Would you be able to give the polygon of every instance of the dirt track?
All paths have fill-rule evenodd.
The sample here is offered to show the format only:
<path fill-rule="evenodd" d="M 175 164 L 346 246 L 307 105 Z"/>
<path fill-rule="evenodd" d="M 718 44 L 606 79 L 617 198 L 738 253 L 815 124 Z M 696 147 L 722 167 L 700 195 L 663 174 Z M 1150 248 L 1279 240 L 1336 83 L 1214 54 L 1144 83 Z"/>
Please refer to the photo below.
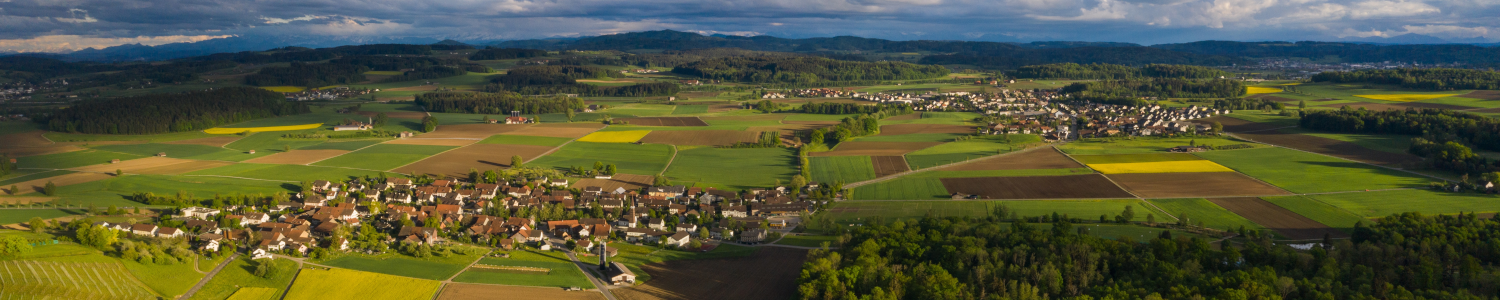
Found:
<path fill-rule="evenodd" d="M 681 299 L 716 299 L 725 300 L 748 299 L 790 299 L 795 297 L 797 286 L 796 280 L 806 255 L 805 250 L 770 247 L 763 247 L 750 257 L 725 259 L 693 260 L 681 260 L 643 266 L 644 270 L 653 277 L 646 284 L 629 288 L 612 290 L 614 295 L 621 300 Z"/>
<path fill-rule="evenodd" d="M 405 174 L 413 172 L 419 173 L 434 174 L 442 176 L 467 176 L 470 169 L 487 170 L 509 168 L 512 156 L 519 155 L 528 160 L 537 157 L 553 148 L 544 146 L 488 144 L 475 144 L 445 152 L 399 168 L 393 171 Z"/>
<path fill-rule="evenodd" d="M 1287 195 L 1291 193 L 1276 187 L 1266 184 L 1242 174 L 1231 172 L 1213 172 L 1211 173 L 1156 173 L 1114 174 L 1106 176 L 1136 195 L 1147 198 L 1221 197 L 1228 196 L 1246 196 Z"/>
<path fill-rule="evenodd" d="M 941 169 L 947 171 L 994 170 L 1055 169 L 1078 168 L 1085 167 L 1051 147 L 1047 149 L 1039 149 L 1015 154 L 1000 158 L 979 160 Z"/>
<path fill-rule="evenodd" d="M 1077 199 L 1100 198 L 1136 198 L 1098 174 L 1082 175 L 1015 177 L 941 178 L 943 185 L 950 192 L 977 195 L 984 199 Z"/>
<path fill-rule="evenodd" d="M 1348 235 L 1311 219 L 1261 199 L 1252 197 L 1243 198 L 1210 198 L 1211 202 L 1269 229 L 1274 230 L 1291 239 L 1299 240 L 1308 239 L 1321 239 L 1325 233 L 1335 238 L 1349 237 Z"/>

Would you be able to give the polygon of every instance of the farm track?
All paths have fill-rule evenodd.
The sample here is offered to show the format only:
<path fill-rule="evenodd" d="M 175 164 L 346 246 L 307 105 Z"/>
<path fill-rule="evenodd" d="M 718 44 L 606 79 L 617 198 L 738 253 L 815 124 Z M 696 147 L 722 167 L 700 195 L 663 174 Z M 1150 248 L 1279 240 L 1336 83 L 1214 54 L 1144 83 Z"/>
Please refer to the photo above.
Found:
<path fill-rule="evenodd" d="M 865 185 L 892 180 L 905 176 L 924 172 L 942 169 L 948 167 L 960 165 L 968 163 L 1005 157 L 1021 153 L 1027 152 L 1046 147 L 1032 147 L 1016 151 L 970 160 L 963 161 L 942 165 L 908 171 L 894 174 L 869 180 L 846 184 L 844 188 L 851 189 Z"/>
<path fill-rule="evenodd" d="M 179 297 L 181 299 L 189 299 L 199 290 L 218 274 L 225 267 L 236 259 L 239 255 L 238 253 L 234 253 L 209 272 L 196 284 L 189 290 Z M 195 266 L 196 264 L 196 258 L 195 260 Z"/>
<path fill-rule="evenodd" d="M 576 141 L 579 138 L 574 138 L 564 143 L 530 159 L 523 161 L 523 163 L 529 163 L 534 160 L 549 155 L 570 144 Z M 608 126 L 602 127 L 589 132 L 590 133 L 596 132 Z"/>

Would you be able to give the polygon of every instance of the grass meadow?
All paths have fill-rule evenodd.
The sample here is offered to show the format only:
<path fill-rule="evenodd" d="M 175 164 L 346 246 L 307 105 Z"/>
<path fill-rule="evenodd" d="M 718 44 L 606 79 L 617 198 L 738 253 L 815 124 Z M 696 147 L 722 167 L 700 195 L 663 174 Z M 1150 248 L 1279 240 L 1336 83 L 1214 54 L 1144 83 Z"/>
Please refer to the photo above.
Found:
<path fill-rule="evenodd" d="M 1333 228 L 1351 232 L 1354 224 L 1361 221 L 1370 222 L 1367 218 L 1355 214 L 1347 210 L 1304 196 L 1285 196 L 1283 197 L 1263 197 L 1262 199 L 1323 224 Z"/>
<path fill-rule="evenodd" d="M 520 145 L 529 145 L 555 147 L 562 145 L 572 140 L 568 138 L 533 136 L 505 135 L 495 135 L 478 142 L 484 144 L 497 144 Z"/>
<path fill-rule="evenodd" d="M 450 146 L 416 145 L 390 144 L 379 144 L 314 163 L 313 165 L 318 166 L 344 167 L 371 170 L 390 170 L 421 160 L 433 155 L 455 148 Z"/>
<path fill-rule="evenodd" d="M 441 283 L 437 281 L 404 277 L 343 269 L 302 269 L 284 299 L 289 300 L 430 300 L 439 289 Z"/>
<path fill-rule="evenodd" d="M 1111 220 L 1128 206 L 1134 206 L 1135 215 L 1133 221 L 1145 221 L 1147 213 L 1162 213 L 1145 205 L 1144 201 L 1132 199 L 1120 199 L 1118 200 L 1074 200 L 978 201 L 846 201 L 834 203 L 828 208 L 824 210 L 826 215 L 843 224 L 862 223 L 873 217 L 881 217 L 887 220 L 921 218 L 929 214 L 940 217 L 977 217 L 988 216 L 996 205 L 1004 205 L 1021 217 L 1049 215 L 1056 213 L 1089 220 L 1096 220 L 1102 215 L 1106 215 Z M 1166 216 L 1159 216 L 1157 220 L 1163 220 Z"/>
<path fill-rule="evenodd" d="M 474 267 L 465 271 L 453 279 L 457 282 L 536 286 L 551 287 L 590 287 L 591 283 L 583 272 L 579 270 L 573 262 L 560 252 L 535 252 L 523 250 L 509 252 L 511 258 L 484 258 Z M 546 273 L 496 269 L 487 266 L 502 266 L 540 268 L 551 270 Z"/>
<path fill-rule="evenodd" d="M 17 159 L 16 168 L 23 168 L 62 169 L 109 163 L 113 159 L 127 160 L 145 157 L 146 156 L 124 153 L 100 150 L 83 150 L 79 151 L 32 156 Z"/>
<path fill-rule="evenodd" d="M 574 166 L 591 168 L 596 161 L 617 165 L 617 172 L 626 174 L 653 175 L 662 172 L 671 158 L 672 152 L 670 146 L 657 144 L 639 144 L 574 142 L 562 147 L 552 154 L 527 162 L 531 166 L 561 168 L 565 169 Z"/>
<path fill-rule="evenodd" d="M 320 263 L 325 265 L 363 271 L 435 280 L 444 280 L 463 270 L 473 257 L 469 255 L 467 261 L 454 260 L 447 262 L 442 262 L 427 260 L 420 260 L 401 257 L 391 257 L 380 259 L 361 256 L 346 256 Z"/>
<path fill-rule="evenodd" d="M 268 297 L 251 297 L 268 290 L 273 294 L 279 296 L 282 290 L 291 282 L 298 272 L 297 263 L 287 259 L 277 259 L 277 269 L 270 278 L 253 275 L 254 265 L 248 257 L 241 257 L 227 264 L 215 277 L 211 279 L 189 300 L 200 299 L 232 299 L 240 297 L 259 300 L 272 299 Z M 211 269 L 213 266 L 199 266 Z"/>
<path fill-rule="evenodd" d="M 990 156 L 1023 149 L 1026 144 L 1041 142 L 1040 136 L 1034 135 L 1014 135 L 987 135 L 964 141 L 947 143 L 908 153 L 905 157 L 910 168 L 914 170 Z"/>
<path fill-rule="evenodd" d="M 825 157 L 809 157 L 811 181 L 826 183 L 841 182 L 848 183 L 862 181 L 877 178 L 870 156 L 827 156 Z"/>
<path fill-rule="evenodd" d="M 297 165 L 240 163 L 227 166 L 190 172 L 183 175 L 205 175 L 239 177 L 278 181 L 302 181 L 347 179 L 353 177 L 375 176 L 381 173 L 376 171 L 360 170 L 344 168 Z"/>
<path fill-rule="evenodd" d="M 1380 189 L 1425 187 L 1431 179 L 1398 171 L 1316 154 L 1281 148 L 1263 148 L 1227 151 L 1213 151 L 1200 153 L 1196 155 L 1295 193 L 1312 193 Z"/>
<path fill-rule="evenodd" d="M 1422 189 L 1398 190 L 1361 193 L 1350 193 L 1315 195 L 1306 196 L 1318 201 L 1337 207 L 1362 217 L 1369 218 L 1383 217 L 1404 212 L 1418 212 L 1430 215 L 1441 214 L 1474 213 L 1472 212 L 1487 213 L 1500 212 L 1500 205 L 1495 196 L 1476 193 L 1459 193 Z"/>
<path fill-rule="evenodd" d="M 1071 155 L 1097 155 L 1122 154 L 1164 153 L 1169 148 L 1188 145 L 1193 142 L 1199 145 L 1211 145 L 1216 146 L 1242 144 L 1256 145 L 1256 143 L 1223 138 L 1201 137 L 1130 137 L 1126 138 L 1085 138 L 1066 144 L 1057 147 L 1064 152 Z"/>
<path fill-rule="evenodd" d="M 678 151 L 675 158 L 665 174 L 673 181 L 680 183 L 690 182 L 700 186 L 716 187 L 736 190 L 772 186 L 779 179 L 786 182 L 799 173 L 795 168 L 797 161 L 795 150 L 788 148 L 721 148 L 701 147 Z"/>
<path fill-rule="evenodd" d="M 1261 226 L 1245 218 L 1227 210 L 1205 199 L 1197 198 L 1190 198 L 1186 199 L 1153 199 L 1148 201 L 1180 219 L 1186 216 L 1189 220 L 1189 224 L 1195 225 L 1201 222 L 1208 227 L 1218 229 L 1237 229 L 1242 226 L 1248 229 L 1261 229 Z M 1157 217 L 1157 222 L 1173 222 L 1169 219 Z"/>

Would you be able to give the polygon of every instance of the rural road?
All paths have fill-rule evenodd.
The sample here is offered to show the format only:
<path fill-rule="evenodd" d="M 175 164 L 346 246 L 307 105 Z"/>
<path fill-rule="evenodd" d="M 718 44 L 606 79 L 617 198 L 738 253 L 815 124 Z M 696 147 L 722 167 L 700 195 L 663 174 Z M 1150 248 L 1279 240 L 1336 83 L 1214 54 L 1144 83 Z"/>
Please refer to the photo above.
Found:
<path fill-rule="evenodd" d="M 181 299 L 188 299 L 190 298 L 225 267 L 236 259 L 239 255 L 238 253 L 234 253 L 217 266 L 211 271 L 206 274 L 203 279 L 202 279 L 189 290 L 178 298 Z"/>
<path fill-rule="evenodd" d="M 609 290 L 609 284 L 603 283 L 601 278 L 595 275 L 597 273 L 586 270 L 582 267 L 584 264 L 580 262 L 574 252 L 567 250 L 566 255 L 574 262 L 574 266 L 584 273 L 589 280 L 595 287 L 598 290 L 609 300 L 617 300 Z"/>

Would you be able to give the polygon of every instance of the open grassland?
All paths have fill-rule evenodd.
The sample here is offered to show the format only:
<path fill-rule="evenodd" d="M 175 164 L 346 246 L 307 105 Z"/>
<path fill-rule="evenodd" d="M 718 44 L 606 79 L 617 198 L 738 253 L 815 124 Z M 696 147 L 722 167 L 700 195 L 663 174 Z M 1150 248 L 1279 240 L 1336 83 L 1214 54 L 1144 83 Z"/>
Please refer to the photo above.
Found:
<path fill-rule="evenodd" d="M 994 177 L 977 177 L 945 178 L 939 179 L 948 192 L 966 195 L 974 195 L 983 199 L 1096 199 L 1133 198 L 1134 196 L 1121 189 L 1101 174 L 1084 174 L 1082 175 Z"/>
<path fill-rule="evenodd" d="M 110 205 L 125 206 L 139 206 L 143 204 L 124 199 L 138 192 L 147 192 L 159 195 L 174 195 L 181 192 L 199 199 L 210 199 L 215 195 L 256 194 L 269 195 L 273 193 L 295 191 L 295 185 L 271 181 L 235 179 L 231 178 L 189 176 L 174 175 L 129 175 L 103 180 L 58 187 L 58 197 L 62 200 L 77 204 L 92 205 L 106 207 Z"/>
<path fill-rule="evenodd" d="M 1367 149 L 1399 154 L 1408 154 L 1407 151 L 1410 147 L 1412 136 L 1389 134 L 1365 134 L 1318 132 L 1296 128 L 1280 129 L 1278 131 L 1290 133 L 1295 133 L 1329 139 L 1353 143 Z"/>
<path fill-rule="evenodd" d="M 21 121 L 0 121 L 0 136 L 33 131 L 43 129 L 41 125 L 35 122 Z"/>
<path fill-rule="evenodd" d="M 789 179 L 798 173 L 794 167 L 797 159 L 794 150 L 787 148 L 705 148 L 679 150 L 672 164 L 665 174 L 672 180 L 696 183 L 696 186 L 716 187 L 737 190 L 774 185 L 777 179 Z"/>
<path fill-rule="evenodd" d="M 147 135 L 127 135 L 105 134 L 77 134 L 48 131 L 42 134 L 47 140 L 60 143 L 71 142 L 99 142 L 122 141 L 163 142 L 215 137 L 219 135 L 206 134 L 200 131 L 179 132 Z"/>
<path fill-rule="evenodd" d="M 169 265 L 153 264 L 144 264 L 134 261 L 122 260 L 121 264 L 132 274 L 149 288 L 169 298 L 174 298 L 183 294 L 199 281 L 205 275 L 195 271 L 192 263 L 178 263 Z"/>
<path fill-rule="evenodd" d="M 184 175 L 205 175 L 237 177 L 278 181 L 304 181 L 346 179 L 354 177 L 375 176 L 380 172 L 344 168 L 294 165 L 241 163 L 222 167 L 185 173 Z"/>
<path fill-rule="evenodd" d="M 289 131 L 315 129 L 321 127 L 324 123 L 313 123 L 311 124 L 279 126 L 253 127 L 232 128 L 218 127 L 203 130 L 205 133 L 214 134 L 235 134 L 243 132 L 262 132 L 285 131 Z"/>
<path fill-rule="evenodd" d="M 710 105 L 677 105 L 675 110 L 671 113 L 674 115 L 682 115 L 701 114 L 705 114 L 709 112 Z"/>
<path fill-rule="evenodd" d="M 1223 230 L 1236 229 L 1243 227 L 1247 229 L 1260 230 L 1261 226 L 1245 218 L 1235 214 L 1205 199 L 1197 198 L 1188 198 L 1186 199 L 1154 199 L 1148 201 L 1177 217 L 1179 222 L 1184 218 L 1188 219 L 1188 224 L 1196 226 L 1200 222 L 1207 227 Z M 1158 222 L 1173 222 L 1172 220 L 1164 218 L 1157 218 Z"/>
<path fill-rule="evenodd" d="M 566 143 L 573 139 L 557 137 L 533 136 L 511 135 L 495 135 L 480 141 L 480 143 L 487 144 L 529 145 L 555 147 Z"/>
<path fill-rule="evenodd" d="M 432 299 L 440 286 L 441 282 L 343 269 L 321 270 L 317 269 L 302 269 L 284 299 L 289 300 L 423 300 Z"/>
<path fill-rule="evenodd" d="M 350 255 L 324 262 L 321 264 L 331 266 L 363 271 L 435 280 L 444 280 L 463 270 L 466 265 L 478 257 L 472 255 L 466 256 L 459 256 L 446 258 L 441 261 L 412 259 L 405 257 L 389 257 L 382 259 L 354 255 Z"/>
<path fill-rule="evenodd" d="M 479 263 L 453 278 L 455 282 L 554 287 L 590 287 L 591 284 L 585 274 L 580 271 L 578 267 L 561 252 L 534 252 L 522 250 L 509 252 L 511 258 L 482 258 Z M 545 269 L 545 272 L 509 269 L 505 267 L 515 267 Z M 587 261 L 584 257 L 581 261 Z"/>
<path fill-rule="evenodd" d="M 952 133 L 918 133 L 914 134 L 890 135 L 882 135 L 859 138 L 856 141 L 873 142 L 948 142 L 953 141 L 960 137 L 966 136 L 966 134 Z"/>
<path fill-rule="evenodd" d="M 603 162 L 607 164 L 616 164 L 618 173 L 648 175 L 657 174 L 663 171 L 672 154 L 671 146 L 656 144 L 647 144 L 641 145 L 613 143 L 574 142 L 560 148 L 556 152 L 529 162 L 528 165 L 567 169 L 574 166 L 591 168 L 595 162 Z"/>
<path fill-rule="evenodd" d="M 1025 149 L 1029 144 L 1038 143 L 1042 140 L 1038 135 L 992 135 L 977 137 L 973 139 L 957 142 L 946 143 L 911 152 L 905 155 L 908 164 L 911 169 L 919 169 L 969 160 Z"/>
<path fill-rule="evenodd" d="M 86 166 L 72 169 L 84 172 L 105 173 L 114 175 L 118 171 L 122 171 L 128 174 L 177 174 L 233 164 L 232 162 L 183 159 L 160 157 L 149 157 L 145 158 L 123 161 L 119 163 Z"/>
<path fill-rule="evenodd" d="M 288 148 L 297 149 L 324 144 L 325 140 L 317 139 L 281 139 L 282 133 L 255 133 L 224 146 L 224 148 L 242 151 L 254 150 L 258 152 L 257 156 L 269 155 L 273 153 L 284 151 Z M 298 133 L 309 133 L 313 131 L 309 130 Z"/>
<path fill-rule="evenodd" d="M 948 199 L 950 195 L 938 178 L 924 177 L 912 177 L 908 176 L 857 187 L 852 190 L 851 198 L 859 200 L 913 200 L 936 199 Z"/>
<path fill-rule="evenodd" d="M 1136 154 L 1147 153 L 1164 153 L 1167 149 L 1178 146 L 1185 146 L 1190 144 L 1218 146 L 1243 144 L 1256 145 L 1252 142 L 1221 138 L 1201 137 L 1130 137 L 1128 138 L 1085 138 L 1066 144 L 1057 146 L 1062 152 L 1072 155 Z"/>
<path fill-rule="evenodd" d="M 470 170 L 486 170 L 511 167 L 511 158 L 515 156 L 521 156 L 523 161 L 533 159 L 554 148 L 549 146 L 486 144 L 474 144 L 438 154 L 394 170 L 396 172 L 407 174 L 415 173 L 424 174 L 435 174 L 441 176 L 466 176 Z"/>
<path fill-rule="evenodd" d="M 1337 230 L 1314 220 L 1261 199 L 1253 197 L 1242 197 L 1240 198 L 1212 198 L 1208 200 L 1213 203 L 1273 231 L 1284 238 L 1299 240 L 1310 240 L 1328 237 L 1348 237 L 1346 233 Z"/>
<path fill-rule="evenodd" d="M 1128 163 L 1088 164 L 1089 167 L 1102 173 L 1107 174 L 1148 173 L 1193 173 L 1216 172 L 1233 172 L 1235 171 L 1210 161 L 1204 160 L 1190 160 L 1186 161 L 1171 161 Z"/>
<path fill-rule="evenodd" d="M 1246 93 L 1248 95 L 1264 94 L 1275 93 L 1279 93 L 1283 90 L 1279 88 L 1252 86 L 1248 86 Z"/>
<path fill-rule="evenodd" d="M 127 160 L 145 157 L 145 156 L 123 153 L 99 150 L 86 150 L 80 151 L 33 156 L 17 159 L 17 168 L 62 169 L 109 163 L 113 159 Z"/>
<path fill-rule="evenodd" d="M 5 178 L 4 180 L 0 180 L 0 186 L 7 186 L 23 182 L 75 173 L 75 171 L 69 170 L 20 170 L 23 171 L 34 171 L 23 174 L 13 173 Z"/>
<path fill-rule="evenodd" d="M 638 142 L 645 143 L 665 144 L 683 146 L 728 146 L 740 143 L 753 143 L 758 141 L 761 133 L 752 131 L 705 130 L 660 130 L 652 131 Z"/>
<path fill-rule="evenodd" d="M 343 141 L 339 142 L 332 142 L 332 141 L 314 145 L 298 148 L 301 150 L 338 150 L 353 151 L 382 142 L 383 140 L 370 139 L 372 140 Z"/>
<path fill-rule="evenodd" d="M 601 112 L 613 115 L 646 116 L 659 116 L 670 115 L 677 107 L 673 105 L 647 104 L 631 103 L 633 104 L 626 104 L 613 107 L 604 110 Z"/>
<path fill-rule="evenodd" d="M 343 167 L 373 170 L 390 170 L 454 148 L 449 146 L 410 145 L 380 144 L 318 162 L 313 165 L 322 166 Z"/>
<path fill-rule="evenodd" d="M 271 295 L 279 297 L 284 289 L 293 279 L 298 271 L 296 262 L 286 259 L 278 259 L 276 270 L 270 278 L 253 275 L 255 266 L 249 258 L 241 256 L 227 265 L 189 299 L 232 299 L 261 300 L 272 299 Z M 199 265 L 205 269 L 212 269 L 210 265 Z"/>
<path fill-rule="evenodd" d="M 1357 97 L 1378 100 L 1402 102 L 1411 102 L 1446 97 L 1457 96 L 1460 94 L 1379 94 L 1377 95 L 1353 95 Z"/>
<path fill-rule="evenodd" d="M 1321 155 L 1281 148 L 1263 148 L 1242 150 L 1202 152 L 1196 155 L 1295 193 L 1308 193 L 1400 188 L 1424 187 L 1430 179 L 1407 173 Z"/>
<path fill-rule="evenodd" d="M 1111 219 L 1123 212 L 1126 206 L 1134 206 L 1134 221 L 1143 221 L 1149 213 L 1162 214 L 1148 206 L 1142 200 L 1130 199 L 1119 200 L 1056 200 L 1008 201 L 846 201 L 834 203 L 823 212 L 840 224 L 862 223 L 873 217 L 881 217 L 887 220 L 921 218 L 929 214 L 940 217 L 977 217 L 988 216 L 996 206 L 1004 205 L 1020 217 L 1049 215 L 1053 213 L 1097 221 L 1099 216 L 1104 215 Z M 1158 221 L 1170 219 L 1163 217 L 1157 217 Z"/>
<path fill-rule="evenodd" d="M 1370 222 L 1370 220 L 1345 210 L 1306 196 L 1286 196 L 1282 197 L 1262 197 L 1262 199 L 1300 215 L 1307 217 L 1330 227 L 1350 233 L 1357 222 Z"/>
<path fill-rule="evenodd" d="M 942 170 L 948 171 L 1006 170 L 1053 169 L 1068 169 L 1083 168 L 1085 167 L 1052 147 L 1037 147 L 1018 153 L 1009 154 L 1001 158 L 993 158 L 947 167 Z"/>
<path fill-rule="evenodd" d="M 78 210 L 50 209 L 5 209 L 0 211 L 0 224 L 14 224 L 26 222 L 35 217 L 39 217 L 45 219 L 50 219 L 82 214 L 85 212 Z M 7 198 L 0 197 L 0 203 L 7 203 Z"/>
<path fill-rule="evenodd" d="M 836 157 L 809 157 L 811 181 L 824 183 L 842 182 L 848 183 L 872 179 L 876 177 L 871 158 L 866 156 L 840 156 Z"/>
<path fill-rule="evenodd" d="M 107 145 L 93 147 L 96 149 L 114 152 L 132 154 L 142 156 L 153 156 L 159 153 L 165 153 L 168 157 L 193 159 L 239 161 L 254 157 L 254 155 L 247 154 L 243 151 L 232 150 L 219 147 L 188 144 L 167 144 L 147 143 L 141 144 Z"/>
<path fill-rule="evenodd" d="M 881 125 L 916 124 L 934 124 L 957 125 L 970 125 L 974 119 L 980 116 L 980 114 L 971 112 L 922 112 L 921 117 L 916 119 L 892 120 L 882 121 Z"/>
<path fill-rule="evenodd" d="M 89 263 L 14 260 L 0 262 L 0 297 L 8 299 L 148 299 L 158 297 L 134 281 L 125 269 L 114 263 Z"/>
<path fill-rule="evenodd" d="M 578 141 L 584 142 L 605 143 L 633 143 L 639 141 L 652 131 L 646 130 L 633 130 L 631 131 L 605 131 L 595 132 L 578 139 Z"/>
<path fill-rule="evenodd" d="M 1207 173 L 1146 173 L 1112 174 L 1106 176 L 1119 185 L 1137 196 L 1147 198 L 1173 198 L 1208 197 L 1288 195 L 1289 192 L 1236 172 L 1211 172 Z"/>
<path fill-rule="evenodd" d="M 1458 193 L 1421 189 L 1409 190 L 1377 191 L 1378 192 L 1312 195 L 1308 197 L 1367 218 L 1381 217 L 1404 212 L 1419 212 L 1425 214 L 1456 214 L 1462 212 L 1472 213 L 1477 212 L 1481 213 L 1500 212 L 1500 204 L 1494 196 L 1476 193 Z"/>

